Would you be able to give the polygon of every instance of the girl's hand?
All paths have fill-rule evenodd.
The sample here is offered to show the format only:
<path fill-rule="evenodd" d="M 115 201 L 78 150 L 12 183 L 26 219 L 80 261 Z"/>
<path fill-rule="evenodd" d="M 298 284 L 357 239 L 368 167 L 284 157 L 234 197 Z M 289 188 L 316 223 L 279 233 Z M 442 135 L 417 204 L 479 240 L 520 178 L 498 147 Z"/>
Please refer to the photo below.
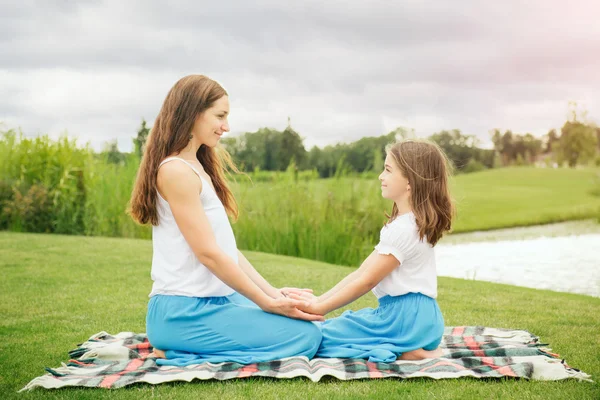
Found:
<path fill-rule="evenodd" d="M 324 321 L 324 317 L 321 315 L 309 313 L 302 310 L 301 307 L 306 307 L 309 303 L 305 301 L 282 297 L 273 299 L 265 306 L 262 309 L 267 312 L 284 316 L 291 318 L 309 321 Z"/>
<path fill-rule="evenodd" d="M 301 304 L 296 307 L 302 311 L 310 314 L 321 315 L 325 315 L 328 311 L 323 308 L 323 303 L 319 301 L 319 297 L 313 296 L 312 295 L 313 299 L 308 301 L 302 296 L 294 293 L 290 293 L 289 297 L 294 300 L 302 301 Z"/>
<path fill-rule="evenodd" d="M 313 315 L 324 315 L 328 312 L 322 308 L 323 304 L 317 301 L 307 302 L 302 300 L 301 304 L 296 307 L 302 312 Z"/>
<path fill-rule="evenodd" d="M 316 300 L 317 297 L 313 295 L 313 289 L 302 288 L 304 289 L 294 288 L 285 287 L 278 290 L 281 296 L 295 299 L 299 300 L 312 301 Z"/>

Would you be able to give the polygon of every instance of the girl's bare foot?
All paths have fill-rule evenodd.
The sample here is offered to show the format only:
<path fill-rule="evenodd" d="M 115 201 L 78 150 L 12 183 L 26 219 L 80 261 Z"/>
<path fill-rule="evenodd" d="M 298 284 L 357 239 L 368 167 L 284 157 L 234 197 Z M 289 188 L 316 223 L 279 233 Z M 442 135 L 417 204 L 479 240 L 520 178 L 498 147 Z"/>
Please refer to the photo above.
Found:
<path fill-rule="evenodd" d="M 402 354 L 400 358 L 402 360 L 418 360 L 434 358 L 440 358 L 443 354 L 442 349 L 438 348 L 432 351 L 429 351 L 422 349 L 407 352 Z"/>
<path fill-rule="evenodd" d="M 158 349 L 154 349 L 154 351 L 148 355 L 148 357 L 157 358 L 166 358 L 166 355 L 164 351 Z"/>

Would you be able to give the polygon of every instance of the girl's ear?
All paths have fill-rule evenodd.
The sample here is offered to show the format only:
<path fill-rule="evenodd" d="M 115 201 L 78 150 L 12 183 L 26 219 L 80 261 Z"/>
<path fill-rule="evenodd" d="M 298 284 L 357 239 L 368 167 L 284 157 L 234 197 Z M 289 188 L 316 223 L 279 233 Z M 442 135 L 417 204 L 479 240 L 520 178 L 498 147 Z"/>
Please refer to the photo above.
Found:
<path fill-rule="evenodd" d="M 410 185 L 408 182 L 407 187 L 407 191 L 410 191 Z"/>

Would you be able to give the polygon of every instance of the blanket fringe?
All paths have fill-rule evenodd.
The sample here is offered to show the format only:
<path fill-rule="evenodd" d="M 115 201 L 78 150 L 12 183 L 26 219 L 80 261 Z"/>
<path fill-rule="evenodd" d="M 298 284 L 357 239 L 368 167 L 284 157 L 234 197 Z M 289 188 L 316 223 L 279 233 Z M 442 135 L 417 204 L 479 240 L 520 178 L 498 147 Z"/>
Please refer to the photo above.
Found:
<path fill-rule="evenodd" d="M 484 378 L 495 378 L 510 377 L 550 381 L 573 379 L 580 381 L 593 382 L 590 375 L 568 365 L 544 343 L 539 343 L 539 338 L 526 331 L 478 327 L 447 327 L 447 332 L 456 332 L 455 336 L 446 334 L 441 346 L 444 354 L 441 358 L 415 361 L 398 361 L 388 364 L 349 359 L 309 359 L 305 357 L 292 357 L 280 360 L 274 364 L 264 363 L 245 366 L 228 363 L 215 364 L 207 363 L 182 367 L 158 366 L 148 358 L 149 346 L 145 334 L 123 332 L 113 335 L 103 331 L 93 335 L 77 349 L 71 351 L 72 359 L 56 368 L 46 368 L 48 374 L 35 378 L 18 392 L 41 388 L 52 389 L 70 386 L 87 387 L 106 386 L 98 383 L 97 377 L 108 377 L 106 387 L 116 388 L 139 382 L 154 384 L 166 382 L 215 379 L 219 380 L 236 379 L 257 376 L 287 379 L 299 377 L 305 377 L 314 382 L 318 382 L 326 375 L 342 380 L 373 378 L 391 378 L 408 379 L 418 377 L 426 377 L 434 379 L 448 379 L 465 377 Z M 492 341 L 496 346 L 489 346 Z"/>

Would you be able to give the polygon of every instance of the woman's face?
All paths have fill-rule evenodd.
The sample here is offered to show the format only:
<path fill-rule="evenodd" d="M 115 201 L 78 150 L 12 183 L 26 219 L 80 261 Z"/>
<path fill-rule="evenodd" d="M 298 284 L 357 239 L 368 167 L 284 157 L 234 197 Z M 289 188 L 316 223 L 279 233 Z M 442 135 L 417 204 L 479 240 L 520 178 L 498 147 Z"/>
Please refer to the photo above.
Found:
<path fill-rule="evenodd" d="M 382 197 L 390 200 L 397 201 L 408 199 L 410 192 L 408 179 L 404 176 L 392 156 L 389 153 L 386 157 L 385 162 L 384 171 L 380 174 L 379 179 L 381 183 Z"/>
<path fill-rule="evenodd" d="M 228 96 L 224 96 L 219 99 L 209 108 L 204 111 L 196 120 L 192 130 L 192 133 L 202 146 L 203 144 L 209 147 L 215 147 L 219 141 L 224 132 L 228 132 L 229 130 L 228 116 L 229 112 L 229 103 Z"/>

